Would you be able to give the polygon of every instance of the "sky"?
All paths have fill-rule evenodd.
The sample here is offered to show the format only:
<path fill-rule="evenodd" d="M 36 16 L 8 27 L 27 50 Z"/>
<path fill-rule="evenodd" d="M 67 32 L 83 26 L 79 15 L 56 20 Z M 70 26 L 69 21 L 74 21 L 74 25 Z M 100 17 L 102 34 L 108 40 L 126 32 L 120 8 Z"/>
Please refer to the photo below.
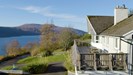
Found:
<path fill-rule="evenodd" d="M 123 6 L 121 5 L 125 4 L 127 8 L 132 9 L 133 9 L 133 0 L 0 0 L 0 26 L 8 27 L 12 27 L 19 26 L 25 24 L 29 24 L 34 23 L 38 24 L 53 23 L 58 26 L 65 27 L 70 27 L 78 29 L 85 31 L 87 31 L 87 25 L 86 16 L 88 15 L 92 16 L 95 15 L 99 16 L 97 15 L 113 16 L 114 14 L 114 8 L 118 5 Z"/>

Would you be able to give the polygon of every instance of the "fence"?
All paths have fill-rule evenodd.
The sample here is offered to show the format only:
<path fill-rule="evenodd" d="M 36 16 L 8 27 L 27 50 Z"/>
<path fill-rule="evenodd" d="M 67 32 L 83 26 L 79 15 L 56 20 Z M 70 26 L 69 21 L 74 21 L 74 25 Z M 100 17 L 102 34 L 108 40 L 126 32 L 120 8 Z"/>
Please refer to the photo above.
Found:
<path fill-rule="evenodd" d="M 81 70 L 127 70 L 127 54 L 123 53 L 122 54 L 116 53 L 89 53 L 87 54 L 79 54 L 80 57 L 77 61 L 78 64 L 77 65 L 78 69 Z"/>
<path fill-rule="evenodd" d="M 79 46 L 76 44 L 79 43 L 76 39 L 74 42 L 74 44 L 72 48 L 72 56 L 73 64 L 76 65 L 77 69 L 80 70 L 127 70 L 127 53 L 90 53 L 88 52 L 84 53 L 80 53 L 78 50 Z M 81 44 L 82 46 L 82 43 Z"/>

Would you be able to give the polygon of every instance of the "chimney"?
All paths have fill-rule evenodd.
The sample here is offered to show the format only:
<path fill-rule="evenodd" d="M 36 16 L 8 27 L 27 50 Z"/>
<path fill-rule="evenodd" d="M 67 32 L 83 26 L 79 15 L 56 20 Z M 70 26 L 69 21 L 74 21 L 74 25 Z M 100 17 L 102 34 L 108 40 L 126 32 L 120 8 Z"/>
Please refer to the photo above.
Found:
<path fill-rule="evenodd" d="M 114 10 L 114 25 L 115 25 L 119 22 L 127 18 L 128 18 L 128 7 L 127 9 L 123 3 L 123 6 L 117 6 Z"/>

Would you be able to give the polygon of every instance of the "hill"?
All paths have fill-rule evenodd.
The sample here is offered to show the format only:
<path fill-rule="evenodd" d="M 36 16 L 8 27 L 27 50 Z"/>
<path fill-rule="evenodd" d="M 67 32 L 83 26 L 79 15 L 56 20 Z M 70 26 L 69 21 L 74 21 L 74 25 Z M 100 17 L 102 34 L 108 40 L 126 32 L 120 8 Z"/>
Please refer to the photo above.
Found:
<path fill-rule="evenodd" d="M 0 37 L 7 37 L 20 36 L 25 36 L 36 35 L 40 35 L 40 28 L 43 26 L 40 24 L 23 24 L 23 25 L 16 27 L 0 27 Z M 71 29 L 79 35 L 82 35 L 86 33 L 86 32 L 76 29 L 73 28 Z M 55 26 L 55 28 L 54 28 L 56 32 L 58 32 L 62 30 L 62 29 L 66 27 L 61 27 Z"/>

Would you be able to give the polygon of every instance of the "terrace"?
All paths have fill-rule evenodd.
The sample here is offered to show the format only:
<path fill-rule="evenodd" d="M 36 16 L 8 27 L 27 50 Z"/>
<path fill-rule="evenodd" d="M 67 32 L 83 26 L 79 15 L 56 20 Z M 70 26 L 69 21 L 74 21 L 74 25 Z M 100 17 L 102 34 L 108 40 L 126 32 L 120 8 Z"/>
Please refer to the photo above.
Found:
<path fill-rule="evenodd" d="M 72 48 L 72 56 L 73 64 L 74 64 L 78 75 L 87 75 L 85 74 L 89 75 L 87 74 L 99 75 L 101 74 L 102 75 L 106 73 L 106 75 L 111 74 L 111 75 L 114 74 L 128 75 L 127 62 L 127 54 L 125 53 L 108 53 L 101 50 L 99 50 L 95 48 L 88 45 L 87 44 L 87 43 L 82 42 L 78 40 L 76 40 L 75 39 L 74 44 Z"/>

